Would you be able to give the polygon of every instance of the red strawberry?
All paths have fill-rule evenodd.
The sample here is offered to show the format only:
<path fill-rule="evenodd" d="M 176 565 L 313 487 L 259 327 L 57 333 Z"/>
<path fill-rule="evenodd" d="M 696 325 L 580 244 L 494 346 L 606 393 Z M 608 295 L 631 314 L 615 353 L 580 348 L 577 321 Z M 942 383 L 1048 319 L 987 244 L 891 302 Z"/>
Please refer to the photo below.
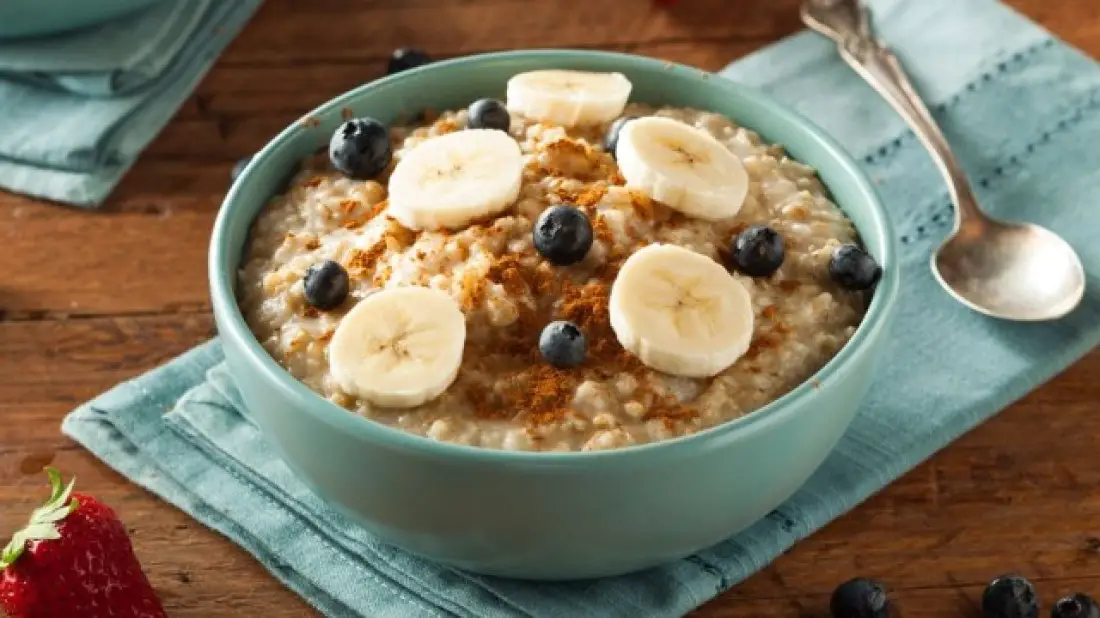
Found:
<path fill-rule="evenodd" d="M 9 618 L 166 618 L 166 614 L 134 554 L 124 526 L 111 509 L 91 496 L 72 493 L 73 481 L 62 489 L 61 476 L 55 469 L 47 468 L 52 493 L 47 503 L 33 512 L 27 526 L 16 533 L 0 555 L 0 606 Z"/>

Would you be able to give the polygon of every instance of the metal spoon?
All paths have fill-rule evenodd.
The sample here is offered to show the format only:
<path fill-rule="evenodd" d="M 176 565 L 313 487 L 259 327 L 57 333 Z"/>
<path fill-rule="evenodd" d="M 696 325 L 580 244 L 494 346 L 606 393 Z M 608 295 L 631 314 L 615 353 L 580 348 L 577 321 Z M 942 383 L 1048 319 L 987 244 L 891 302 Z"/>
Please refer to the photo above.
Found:
<path fill-rule="evenodd" d="M 806 0 L 801 7 L 801 17 L 806 25 L 836 42 L 840 56 L 899 113 L 926 147 L 947 182 L 951 198 L 956 206 L 953 231 L 932 256 L 931 267 L 937 281 L 958 301 L 976 311 L 993 317 L 1022 321 L 1039 321 L 1060 318 L 1073 310 L 1083 298 L 1085 279 L 1082 264 L 1071 246 L 1055 233 L 1034 224 L 998 221 L 981 210 L 963 171 L 938 127 L 909 80 L 896 56 L 874 35 L 869 11 L 856 0 Z"/>

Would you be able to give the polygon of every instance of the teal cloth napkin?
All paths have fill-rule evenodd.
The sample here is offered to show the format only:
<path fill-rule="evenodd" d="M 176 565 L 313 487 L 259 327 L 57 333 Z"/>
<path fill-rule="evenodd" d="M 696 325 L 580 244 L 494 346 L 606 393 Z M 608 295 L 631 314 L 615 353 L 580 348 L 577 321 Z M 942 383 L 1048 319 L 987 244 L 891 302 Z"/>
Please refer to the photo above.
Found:
<path fill-rule="evenodd" d="M 796 495 L 745 532 L 688 558 L 628 576 L 570 583 L 531 583 L 478 576 L 427 562 L 374 541 L 303 488 L 239 411 L 242 404 L 225 369 L 216 339 L 82 406 L 64 421 L 63 430 L 107 463 L 251 552 L 276 576 L 321 611 L 330 616 L 597 617 L 682 615 L 749 576 L 793 545 L 1073 362 L 1100 342 L 1100 284 L 1090 274 L 1100 271 L 1100 211 L 1095 202 L 1100 172 L 1100 66 L 994 0 L 885 0 L 873 4 L 883 36 L 899 51 L 971 175 L 981 202 L 996 214 L 1038 221 L 1065 235 L 1079 251 L 1090 276 L 1088 293 L 1080 309 L 1057 323 L 1021 324 L 993 321 L 962 308 L 939 290 L 928 269 L 929 253 L 949 229 L 951 209 L 944 186 L 924 151 L 891 110 L 838 59 L 830 42 L 803 32 L 733 64 L 722 75 L 763 89 L 816 120 L 850 149 L 876 184 L 899 230 L 903 284 L 893 336 L 859 416 L 824 465 Z"/>
<path fill-rule="evenodd" d="M 0 42 L 0 188 L 37 197 L 84 207 L 99 206 L 139 155 L 176 112 L 218 56 L 256 10 L 262 0 L 191 0 L 158 2 L 141 11 L 90 29 L 54 36 Z"/>

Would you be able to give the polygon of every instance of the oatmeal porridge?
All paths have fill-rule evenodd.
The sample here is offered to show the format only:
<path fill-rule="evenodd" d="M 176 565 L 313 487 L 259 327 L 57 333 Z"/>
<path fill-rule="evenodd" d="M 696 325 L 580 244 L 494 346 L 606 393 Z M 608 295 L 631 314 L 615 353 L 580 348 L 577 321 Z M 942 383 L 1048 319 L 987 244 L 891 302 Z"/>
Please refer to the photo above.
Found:
<path fill-rule="evenodd" d="M 328 153 L 305 160 L 286 192 L 272 199 L 256 219 L 239 277 L 239 300 L 248 324 L 267 351 L 295 377 L 334 403 L 371 420 L 437 440 L 497 449 L 555 451 L 608 449 L 684 436 L 744 415 L 784 394 L 819 370 L 852 336 L 882 270 L 859 245 L 854 226 L 829 198 L 815 171 L 721 115 L 701 110 L 650 106 L 629 100 L 630 82 L 620 74 L 542 71 L 519 74 L 509 82 L 506 101 L 482 99 L 463 110 L 421 113 L 417 122 L 389 128 L 370 118 L 351 119 L 334 132 Z"/>

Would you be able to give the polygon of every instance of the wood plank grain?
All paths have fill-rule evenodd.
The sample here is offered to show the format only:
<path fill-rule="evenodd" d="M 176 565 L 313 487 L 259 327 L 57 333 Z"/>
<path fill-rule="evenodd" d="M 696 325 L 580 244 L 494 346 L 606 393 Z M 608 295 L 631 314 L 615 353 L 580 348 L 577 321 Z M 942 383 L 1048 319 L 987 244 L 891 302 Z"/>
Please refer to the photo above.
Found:
<path fill-rule="evenodd" d="M 488 50 L 545 47 L 603 47 L 663 40 L 727 37 L 760 41 L 771 40 L 798 28 L 797 0 L 739 3 L 736 14 L 723 19 L 714 17 L 730 14 L 727 0 L 693 0 L 669 11 L 648 0 L 622 1 L 563 0 L 533 3 L 520 0 L 487 0 L 479 2 L 387 3 L 347 11 L 348 4 L 319 5 L 312 3 L 297 5 L 273 5 L 267 8 L 228 50 L 225 62 L 294 62 L 320 59 L 357 62 L 386 57 L 395 47 L 419 46 L 438 56 L 465 54 Z"/>
<path fill-rule="evenodd" d="M 6 274 L 0 282 L 0 308 L 9 320 L 43 313 L 73 315 L 193 310 L 207 307 L 206 274 L 206 252 L 214 212 L 181 209 L 178 213 L 168 210 L 154 216 L 137 213 L 121 213 L 102 217 L 98 213 L 72 211 L 57 217 L 29 217 L 11 220 L 0 228 L 0 244 L 5 245 L 0 255 L 0 271 Z"/>
<path fill-rule="evenodd" d="M 0 417 L 6 420 L 0 424 L 0 451 L 10 445 L 46 450 L 59 443 L 59 427 L 62 417 L 77 406 L 115 385 L 166 361 L 209 338 L 213 333 L 213 319 L 207 314 L 121 317 L 59 321 L 32 321 L 0 322 Z"/>

